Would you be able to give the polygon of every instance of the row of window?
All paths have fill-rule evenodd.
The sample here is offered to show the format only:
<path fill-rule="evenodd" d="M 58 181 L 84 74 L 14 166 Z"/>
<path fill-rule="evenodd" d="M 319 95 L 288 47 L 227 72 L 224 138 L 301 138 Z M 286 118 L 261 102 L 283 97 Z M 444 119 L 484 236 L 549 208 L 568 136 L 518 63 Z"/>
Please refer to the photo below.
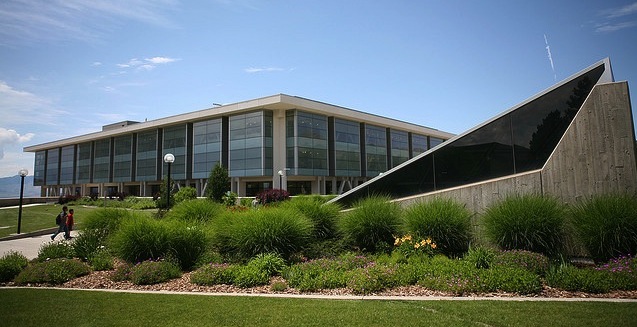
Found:
<path fill-rule="evenodd" d="M 171 178 L 182 180 L 189 176 L 194 179 L 207 178 L 215 163 L 227 160 L 230 177 L 253 176 L 271 176 L 273 172 L 273 114 L 270 110 L 260 111 L 180 125 L 166 127 L 162 129 L 136 133 L 37 152 L 35 163 L 35 185 L 61 185 L 110 182 L 151 181 L 162 179 L 161 173 L 165 167 L 162 159 L 164 153 L 171 153 L 176 157 L 171 167 Z M 440 139 L 394 130 L 381 127 L 294 110 L 288 110 L 286 118 L 286 166 L 297 168 L 289 174 L 316 176 L 375 176 L 442 142 Z M 224 143 L 227 148 L 227 158 L 222 158 Z M 223 130 L 227 129 L 228 140 L 224 140 Z M 329 138 L 330 132 L 333 136 L 331 145 Z M 329 172 L 331 158 L 333 171 Z M 328 155 L 331 146 L 333 156 Z"/>

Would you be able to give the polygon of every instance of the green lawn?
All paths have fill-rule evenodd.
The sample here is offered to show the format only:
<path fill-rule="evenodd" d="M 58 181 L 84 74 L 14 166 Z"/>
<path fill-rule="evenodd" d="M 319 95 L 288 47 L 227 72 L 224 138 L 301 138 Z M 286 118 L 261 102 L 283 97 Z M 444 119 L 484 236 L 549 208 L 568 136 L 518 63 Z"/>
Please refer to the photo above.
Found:
<path fill-rule="evenodd" d="M 61 205 L 46 204 L 48 205 L 25 206 L 22 211 L 21 228 L 21 233 L 26 233 L 49 228 L 55 228 L 55 217 L 62 209 Z M 17 232 L 18 216 L 18 208 L 2 208 L 0 211 L 0 238 L 8 236 Z M 68 208 L 73 208 L 75 211 L 74 219 L 76 224 L 81 224 L 82 217 L 89 211 L 96 210 L 96 207 L 71 206 Z"/>
<path fill-rule="evenodd" d="M 579 302 L 527 302 L 505 301 L 420 301 L 338 300 L 187 295 L 169 294 L 144 294 L 65 290 L 27 289 L 0 289 L 0 314 L 2 326 L 42 326 L 62 324 L 66 326 L 586 326 L 637 326 L 637 303 Z"/>

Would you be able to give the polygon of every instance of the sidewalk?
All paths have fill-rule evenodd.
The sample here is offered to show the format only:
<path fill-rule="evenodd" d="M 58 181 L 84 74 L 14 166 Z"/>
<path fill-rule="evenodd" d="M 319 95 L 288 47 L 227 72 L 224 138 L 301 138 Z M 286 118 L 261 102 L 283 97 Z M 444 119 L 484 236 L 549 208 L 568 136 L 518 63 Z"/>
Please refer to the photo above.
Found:
<path fill-rule="evenodd" d="M 53 228 L 45 230 L 17 235 L 12 235 L 6 238 L 0 239 L 0 257 L 11 251 L 16 251 L 21 253 L 26 256 L 29 260 L 37 258 L 40 247 L 45 244 L 54 242 L 58 242 L 64 238 L 62 233 L 57 236 L 55 241 L 51 241 L 51 236 L 58 228 Z M 77 231 L 72 231 L 71 236 L 77 236 Z"/>

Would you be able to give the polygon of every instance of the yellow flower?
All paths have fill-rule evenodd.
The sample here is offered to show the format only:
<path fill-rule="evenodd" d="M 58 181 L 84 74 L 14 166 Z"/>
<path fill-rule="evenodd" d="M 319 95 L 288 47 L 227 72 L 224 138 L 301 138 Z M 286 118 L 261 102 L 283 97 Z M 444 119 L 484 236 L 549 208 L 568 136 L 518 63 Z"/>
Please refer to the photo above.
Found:
<path fill-rule="evenodd" d="M 431 244 L 432 242 L 433 241 L 429 238 L 427 238 L 426 241 L 427 244 Z"/>
<path fill-rule="evenodd" d="M 431 245 L 432 249 L 435 249 L 437 247 L 435 243 L 432 243 Z"/>
<path fill-rule="evenodd" d="M 395 241 L 394 245 L 397 246 L 399 246 L 401 244 L 401 240 L 400 238 L 396 238 Z"/>
<path fill-rule="evenodd" d="M 412 240 L 412 239 L 411 235 L 406 235 L 404 238 L 404 239 L 409 241 Z"/>
<path fill-rule="evenodd" d="M 414 248 L 417 249 L 421 246 L 419 245 L 421 244 L 417 243 L 415 245 L 414 243 Z"/>

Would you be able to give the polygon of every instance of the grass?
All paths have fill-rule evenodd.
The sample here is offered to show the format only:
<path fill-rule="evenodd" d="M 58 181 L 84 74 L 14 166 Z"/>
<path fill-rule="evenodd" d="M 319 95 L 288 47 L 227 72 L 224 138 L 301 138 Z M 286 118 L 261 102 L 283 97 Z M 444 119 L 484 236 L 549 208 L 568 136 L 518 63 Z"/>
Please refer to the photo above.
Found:
<path fill-rule="evenodd" d="M 55 228 L 55 217 L 62 209 L 61 205 L 46 204 L 48 205 L 23 206 L 22 210 L 21 225 L 21 233 L 27 233 L 50 228 Z M 0 238 L 8 236 L 17 232 L 18 214 L 19 208 L 4 208 L 0 210 Z M 81 226 L 82 217 L 89 212 L 98 209 L 94 207 L 90 207 L 68 206 L 75 209 L 75 229 Z"/>
<path fill-rule="evenodd" d="M 637 303 L 530 301 L 450 301 L 444 300 L 434 301 L 328 300 L 322 299 L 210 296 L 174 294 L 146 294 L 44 289 L 0 289 L 0 313 L 4 326 L 44 326 L 63 318 L 64 325 L 75 326 L 302 326 L 425 326 L 544 326 L 548 325 L 563 326 L 603 325 L 610 326 L 637 326 Z M 54 316 L 60 312 L 67 312 L 64 318 Z"/>

